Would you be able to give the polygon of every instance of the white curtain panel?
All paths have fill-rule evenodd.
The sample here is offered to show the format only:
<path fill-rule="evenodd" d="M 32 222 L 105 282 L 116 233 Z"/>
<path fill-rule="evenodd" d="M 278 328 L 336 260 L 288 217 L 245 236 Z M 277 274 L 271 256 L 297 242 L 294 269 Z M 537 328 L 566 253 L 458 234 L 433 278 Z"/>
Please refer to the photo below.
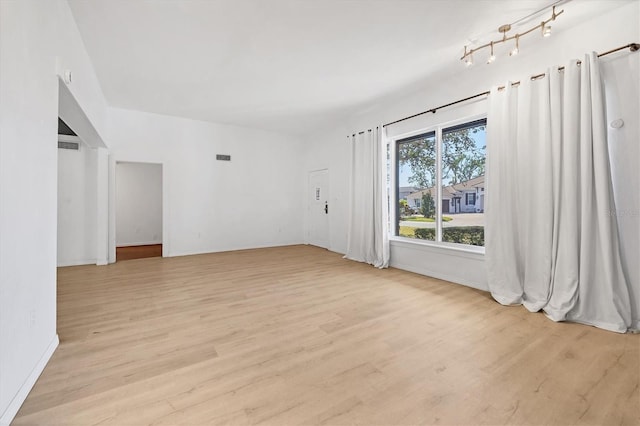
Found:
<path fill-rule="evenodd" d="M 486 256 L 489 287 L 494 299 L 505 305 L 522 304 L 532 312 L 542 310 L 554 321 L 575 321 L 618 332 L 626 332 L 631 325 L 631 313 L 629 285 L 622 270 L 611 178 L 605 117 L 605 102 L 598 57 L 595 53 L 586 55 L 580 66 L 577 60 L 569 61 L 562 74 L 557 68 L 550 69 L 543 78 L 533 81 L 524 78 L 518 88 L 507 84 L 504 90 L 493 89 L 490 95 L 487 132 L 487 152 Z"/>
<path fill-rule="evenodd" d="M 349 212 L 348 243 L 345 258 L 370 264 L 379 268 L 387 268 L 389 261 L 388 214 L 386 203 L 386 158 L 381 128 L 376 128 L 351 137 L 351 151 L 352 157 L 350 194 L 351 200 Z"/>

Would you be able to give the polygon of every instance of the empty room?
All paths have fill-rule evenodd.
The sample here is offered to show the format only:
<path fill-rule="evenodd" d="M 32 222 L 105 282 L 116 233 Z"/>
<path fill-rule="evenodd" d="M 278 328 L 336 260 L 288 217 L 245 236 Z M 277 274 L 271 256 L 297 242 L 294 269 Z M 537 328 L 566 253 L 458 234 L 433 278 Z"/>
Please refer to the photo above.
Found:
<path fill-rule="evenodd" d="M 640 0 L 0 0 L 0 425 L 601 425 L 639 425 L 640 413 Z"/>

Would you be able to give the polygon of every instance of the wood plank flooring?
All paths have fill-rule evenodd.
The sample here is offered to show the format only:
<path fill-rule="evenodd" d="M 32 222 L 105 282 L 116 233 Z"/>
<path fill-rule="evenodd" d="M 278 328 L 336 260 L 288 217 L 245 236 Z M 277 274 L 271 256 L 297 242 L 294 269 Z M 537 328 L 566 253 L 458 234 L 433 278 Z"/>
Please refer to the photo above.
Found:
<path fill-rule="evenodd" d="M 116 247 L 116 261 L 139 259 L 153 257 L 162 257 L 162 244 L 153 244 L 151 245 L 128 246 L 124 247 Z"/>
<path fill-rule="evenodd" d="M 81 266 L 58 269 L 58 327 L 61 343 L 15 419 L 15 424 L 125 425 L 204 424 L 338 425 L 489 424 L 640 424 L 640 335 L 619 335 L 578 324 L 555 324 L 540 314 L 527 313 L 523 307 L 501 307 L 484 292 L 394 269 L 382 270 L 342 259 L 339 255 L 307 245 L 183 257 L 134 260 L 106 266 Z"/>

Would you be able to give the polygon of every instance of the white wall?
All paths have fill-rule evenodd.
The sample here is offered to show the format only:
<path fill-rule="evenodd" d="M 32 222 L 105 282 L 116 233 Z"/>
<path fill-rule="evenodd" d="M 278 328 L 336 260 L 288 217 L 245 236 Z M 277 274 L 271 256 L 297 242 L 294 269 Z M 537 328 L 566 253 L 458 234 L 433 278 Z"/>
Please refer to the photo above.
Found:
<path fill-rule="evenodd" d="M 57 345 L 55 292 L 56 238 L 57 87 L 55 67 L 56 4 L 52 2 L 20 1 L 0 1 L 0 424 L 9 422 L 37 376 L 39 371 Z"/>
<path fill-rule="evenodd" d="M 69 88 L 90 119 L 96 121 L 90 126 L 103 132 L 106 109 L 103 96 L 66 1 L 2 0 L 0 4 L 0 424 L 9 424 L 57 345 L 56 324 L 57 172 L 58 71 L 71 67 L 74 71 L 74 81 Z"/>
<path fill-rule="evenodd" d="M 300 177 L 305 175 L 301 166 L 301 145 L 294 138 L 270 132 L 121 109 L 110 108 L 109 138 L 113 165 L 117 161 L 160 163 L 163 167 L 163 255 L 171 256 L 279 245 L 297 244 L 303 242 L 303 191 L 305 183 Z M 216 154 L 229 154 L 232 158 L 231 162 L 216 161 Z"/>
<path fill-rule="evenodd" d="M 68 91 L 80 107 L 82 111 L 71 111 L 71 116 L 61 115 L 62 119 L 69 125 L 84 142 L 93 147 L 104 146 L 108 111 L 107 104 L 91 61 L 87 53 L 72 13 L 66 0 L 57 0 L 57 15 L 59 23 L 57 33 L 49 36 L 57 39 L 58 47 L 56 51 L 56 73 L 62 77 L 66 69 L 72 71 L 72 83 L 65 85 Z M 63 107 L 61 113 L 69 113 Z M 66 101 L 66 92 L 64 97 L 61 102 Z M 53 15 L 48 19 L 54 19 Z"/>
<path fill-rule="evenodd" d="M 57 266 L 66 266 L 96 263 L 97 234 L 96 230 L 97 222 L 97 196 L 96 192 L 97 180 L 97 151 L 80 142 L 79 150 L 58 149 L 58 215 Z"/>
<path fill-rule="evenodd" d="M 543 72 L 549 66 L 560 65 L 573 58 L 580 58 L 587 51 L 599 52 L 640 40 L 638 21 L 640 15 L 639 2 L 633 2 L 614 10 L 608 11 L 576 27 L 562 30 L 561 17 L 554 27 L 555 32 L 550 39 L 534 38 L 521 39 L 521 54 L 515 57 L 500 56 L 493 65 L 477 64 L 467 70 L 461 62 L 458 74 L 432 76 L 412 86 L 363 107 L 361 111 L 307 138 L 308 152 L 305 164 L 308 170 L 327 168 L 331 169 L 331 190 L 333 206 L 331 221 L 330 249 L 342 253 L 346 251 L 346 235 L 348 204 L 349 161 L 350 155 L 346 135 L 385 123 L 488 90 L 493 86 Z M 391 265 L 400 268 L 487 290 L 484 255 L 391 241 Z M 638 161 L 637 147 L 638 135 L 637 126 L 632 125 L 617 134 L 624 134 L 623 143 L 616 145 L 614 164 L 619 189 L 626 184 L 631 192 L 638 193 L 637 165 Z M 622 201 L 628 214 L 620 220 L 623 237 L 625 264 L 629 276 L 634 277 L 635 299 L 640 293 L 637 268 L 630 259 L 640 258 L 637 244 L 631 243 L 638 240 L 638 206 L 633 195 Z M 388 128 L 389 134 L 396 134 L 486 112 L 486 101 L 481 100 L 416 118 Z M 621 92 L 628 97 L 623 103 L 638 102 L 637 75 L 634 83 L 627 83 Z M 627 75 L 629 70 L 623 67 L 616 73 Z M 566 5 L 579 9 L 580 3 Z M 640 55 L 626 52 L 618 56 Z M 637 113 L 631 121 L 638 123 Z M 605 62 L 615 61 L 608 57 Z"/>
<path fill-rule="evenodd" d="M 329 250 L 340 253 L 346 253 L 347 243 L 349 201 L 350 159 L 351 152 L 347 135 L 354 131 L 346 127 L 346 123 L 336 123 L 335 128 L 330 128 L 319 132 L 307 138 L 305 146 L 306 151 L 305 170 L 310 171 L 324 169 L 329 169 L 329 192 L 330 196 L 329 205 L 331 206 L 329 216 Z M 305 220 L 305 229 L 309 225 Z"/>
<path fill-rule="evenodd" d="M 162 165 L 158 164 L 142 163 L 118 162 L 116 168 L 116 247 L 139 245 L 162 244 Z"/>
<path fill-rule="evenodd" d="M 609 122 L 621 118 L 624 122 L 624 127 L 617 129 L 609 126 L 608 131 L 610 157 L 616 206 L 615 216 L 619 224 L 623 265 L 628 280 L 632 283 L 631 294 L 632 314 L 636 322 L 636 328 L 640 328 L 640 260 L 640 174 L 637 169 L 640 162 L 640 53 L 630 55 L 620 55 L 607 61 L 603 68 L 604 78 L 606 83 L 607 117 Z"/>
<path fill-rule="evenodd" d="M 66 0 L 57 0 L 58 32 L 50 36 L 57 38 L 58 46 L 56 53 L 56 71 L 59 76 L 63 76 L 67 70 L 71 70 L 72 78 L 71 84 L 60 81 L 59 100 L 57 113 L 89 147 L 96 149 L 96 178 L 94 191 L 97 199 L 96 218 L 95 262 L 99 265 L 108 264 L 108 184 L 109 186 L 107 143 L 105 139 L 108 113 L 107 105 L 91 61 L 87 53 L 72 13 Z"/>

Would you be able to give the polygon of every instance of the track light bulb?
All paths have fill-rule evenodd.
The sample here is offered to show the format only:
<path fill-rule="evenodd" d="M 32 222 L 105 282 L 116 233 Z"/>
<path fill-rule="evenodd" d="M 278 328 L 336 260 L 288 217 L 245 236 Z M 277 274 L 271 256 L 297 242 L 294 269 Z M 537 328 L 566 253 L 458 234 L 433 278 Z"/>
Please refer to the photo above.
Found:
<path fill-rule="evenodd" d="M 472 65 L 473 65 L 473 58 L 471 54 L 470 54 L 466 56 L 465 63 L 466 66 L 469 67 Z"/>
<path fill-rule="evenodd" d="M 514 56 L 518 54 L 519 52 L 519 38 L 520 37 L 516 36 L 516 43 L 515 47 L 511 50 L 509 54 L 510 56 Z"/>
<path fill-rule="evenodd" d="M 473 58 L 472 56 L 473 50 L 472 48 L 469 52 L 467 49 L 467 46 L 464 46 L 464 53 L 462 58 L 460 59 L 464 60 L 466 67 L 471 67 L 469 66 L 473 65 Z"/>
<path fill-rule="evenodd" d="M 491 42 L 491 50 L 490 55 L 487 61 L 487 64 L 490 64 L 494 62 L 496 58 L 495 54 L 494 56 L 493 42 Z"/>
<path fill-rule="evenodd" d="M 551 34 L 551 26 L 547 25 L 542 27 L 542 33 L 543 37 L 549 37 Z"/>

